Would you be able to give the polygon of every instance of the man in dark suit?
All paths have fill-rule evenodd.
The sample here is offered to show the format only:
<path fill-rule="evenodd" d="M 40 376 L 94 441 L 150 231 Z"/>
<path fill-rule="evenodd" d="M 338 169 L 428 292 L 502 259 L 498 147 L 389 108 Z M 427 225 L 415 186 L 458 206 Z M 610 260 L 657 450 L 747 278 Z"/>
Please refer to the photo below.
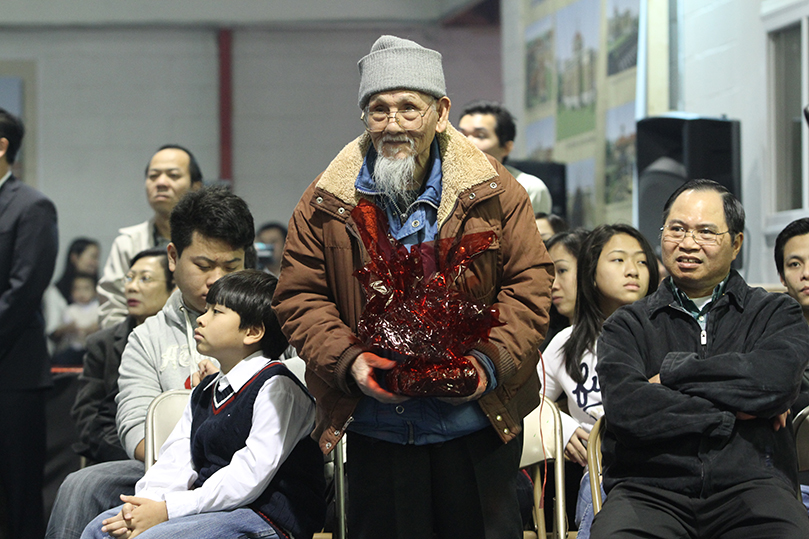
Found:
<path fill-rule="evenodd" d="M 46 445 L 45 392 L 51 384 L 41 305 L 42 296 L 52 277 L 58 246 L 56 210 L 52 202 L 38 191 L 25 185 L 11 174 L 10 167 L 14 162 L 24 134 L 23 122 L 0 107 L 0 371 L 3 377 L 3 388 L 0 395 L 0 487 L 4 491 L 7 502 L 9 537 L 39 539 L 44 533 L 42 490 Z"/>

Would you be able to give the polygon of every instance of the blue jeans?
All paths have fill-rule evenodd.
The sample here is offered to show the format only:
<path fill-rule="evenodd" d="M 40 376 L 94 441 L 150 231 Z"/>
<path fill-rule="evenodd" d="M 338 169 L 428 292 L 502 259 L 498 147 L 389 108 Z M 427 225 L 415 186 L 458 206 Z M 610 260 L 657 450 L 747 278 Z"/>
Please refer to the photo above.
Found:
<path fill-rule="evenodd" d="M 133 495 L 135 484 L 144 474 L 144 464 L 136 459 L 101 463 L 79 470 L 69 475 L 60 487 L 52 510 L 46 533 L 45 539 L 79 539 L 87 524 L 102 512 L 121 504 L 120 494 Z"/>
<path fill-rule="evenodd" d="M 143 539 L 257 539 L 277 539 L 278 536 L 270 524 L 251 509 L 245 508 L 241 508 L 231 511 L 227 511 L 204 513 L 175 518 L 159 524 L 147 530 L 138 536 Z M 99 515 L 87 526 L 82 534 L 80 539 L 105 539 L 111 536 L 101 532 L 102 523 L 104 519 L 113 517 L 118 514 L 123 506 L 121 505 Z"/>
<path fill-rule="evenodd" d="M 577 539 L 589 539 L 590 535 L 590 529 L 594 520 L 593 504 L 591 488 L 589 476 L 589 472 L 585 471 L 581 481 L 577 500 L 575 520 L 578 527 Z M 606 495 L 602 484 L 601 488 L 602 498 L 602 503 L 605 499 Z"/>

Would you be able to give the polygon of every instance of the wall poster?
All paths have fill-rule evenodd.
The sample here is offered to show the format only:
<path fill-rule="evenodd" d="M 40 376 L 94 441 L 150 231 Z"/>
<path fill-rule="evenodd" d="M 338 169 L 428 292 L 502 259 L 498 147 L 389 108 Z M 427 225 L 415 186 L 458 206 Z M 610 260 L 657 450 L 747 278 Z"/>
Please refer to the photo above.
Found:
<path fill-rule="evenodd" d="M 604 222 L 632 222 L 632 182 L 635 164 L 635 91 L 639 27 L 639 0 L 524 0 L 525 85 L 526 152 L 529 159 L 567 163 L 567 215 L 571 225 L 591 227 Z"/>

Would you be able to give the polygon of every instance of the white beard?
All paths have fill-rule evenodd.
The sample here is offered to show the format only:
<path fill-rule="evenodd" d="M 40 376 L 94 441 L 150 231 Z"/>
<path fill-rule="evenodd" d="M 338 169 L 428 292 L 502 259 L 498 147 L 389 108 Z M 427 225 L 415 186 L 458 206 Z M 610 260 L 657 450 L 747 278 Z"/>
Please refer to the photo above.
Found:
<path fill-rule="evenodd" d="M 407 207 L 415 200 L 415 193 L 408 189 L 412 184 L 416 167 L 415 142 L 404 134 L 397 137 L 385 137 L 380 142 L 380 148 L 387 141 L 407 141 L 410 145 L 410 151 L 406 156 L 399 158 L 378 153 L 374 167 L 373 177 L 376 186 L 382 194 L 392 200 L 404 203 Z"/>

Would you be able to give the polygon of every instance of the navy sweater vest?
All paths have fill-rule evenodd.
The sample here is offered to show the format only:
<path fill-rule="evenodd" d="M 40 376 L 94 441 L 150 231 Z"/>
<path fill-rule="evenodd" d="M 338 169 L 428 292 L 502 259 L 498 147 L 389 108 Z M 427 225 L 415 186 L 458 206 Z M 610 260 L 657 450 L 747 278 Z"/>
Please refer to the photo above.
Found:
<path fill-rule="evenodd" d="M 302 391 L 309 393 L 281 362 L 272 362 L 261 370 L 236 393 L 216 409 L 213 403 L 213 396 L 218 384 L 212 384 L 206 389 L 212 378 L 208 377 L 193 391 L 192 398 L 191 458 L 198 475 L 194 488 L 199 487 L 216 471 L 229 464 L 235 452 L 245 447 L 252 425 L 253 408 L 256 397 L 266 381 L 276 375 L 286 376 L 295 381 Z M 322 455 L 315 441 L 307 435 L 294 448 L 288 458 L 284 461 L 263 493 L 248 506 L 268 521 L 276 531 L 284 535 L 289 533 L 296 539 L 309 539 L 316 532 L 321 530 L 325 519 L 325 481 Z M 277 413 L 289 413 L 279 409 Z"/>

